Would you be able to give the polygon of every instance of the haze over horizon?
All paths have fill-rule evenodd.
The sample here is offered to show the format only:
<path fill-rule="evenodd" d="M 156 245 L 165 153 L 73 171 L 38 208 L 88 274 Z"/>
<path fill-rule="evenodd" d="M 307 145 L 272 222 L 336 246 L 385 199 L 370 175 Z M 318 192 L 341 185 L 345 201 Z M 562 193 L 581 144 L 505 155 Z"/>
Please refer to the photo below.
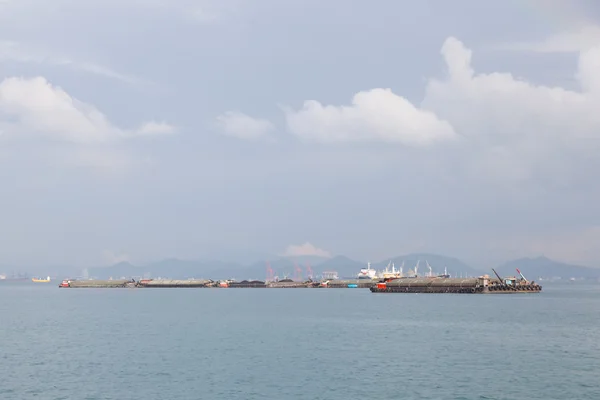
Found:
<path fill-rule="evenodd" d="M 192 259 L 232 251 L 296 255 L 344 255 L 357 260 L 378 260 L 414 252 L 427 252 L 456 257 L 472 265 L 495 265 L 515 258 L 540 255 L 577 265 L 600 265 L 600 187 L 595 180 L 600 164 L 600 4 L 590 0 L 557 1 L 517 0 L 484 3 L 476 0 L 402 2 L 386 0 L 365 2 L 245 0 L 88 0 L 0 0 L 0 156 L 1 212 L 0 265 L 68 264 L 89 267 L 127 261 L 137 264 L 168 258 Z"/>

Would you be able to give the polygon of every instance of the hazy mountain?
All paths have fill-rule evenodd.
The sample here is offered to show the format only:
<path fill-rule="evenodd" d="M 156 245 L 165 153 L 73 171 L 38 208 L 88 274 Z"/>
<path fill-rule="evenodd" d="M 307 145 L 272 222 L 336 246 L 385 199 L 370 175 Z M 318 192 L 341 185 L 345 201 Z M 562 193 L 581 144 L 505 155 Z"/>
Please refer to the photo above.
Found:
<path fill-rule="evenodd" d="M 274 276 L 278 276 L 281 280 L 285 277 L 292 278 L 298 273 L 295 270 L 296 266 L 302 270 L 301 275 L 306 277 L 306 266 L 296 260 L 289 258 L 276 258 L 278 259 L 260 261 L 253 264 L 242 271 L 248 279 L 254 279 L 265 280 L 267 276 L 267 264 L 273 270 Z"/>
<path fill-rule="evenodd" d="M 410 269 L 414 271 L 415 266 L 419 261 L 418 273 L 421 275 L 428 273 L 427 262 L 430 265 L 434 274 L 443 274 L 446 267 L 448 273 L 453 277 L 458 276 L 477 276 L 482 275 L 483 271 L 472 267 L 468 265 L 456 258 L 427 253 L 412 253 L 406 255 L 390 258 L 377 263 L 372 263 L 372 267 L 378 270 L 385 268 L 391 260 L 397 269 L 404 263 L 403 271 L 406 275 Z"/>
<path fill-rule="evenodd" d="M 292 278 L 301 277 L 306 280 L 310 267 L 314 277 L 320 276 L 323 271 L 336 271 L 340 277 L 353 277 L 367 264 L 341 255 L 331 258 L 309 256 L 297 257 L 277 257 L 267 258 L 246 265 L 229 261 L 215 260 L 183 260 L 172 258 L 142 265 L 134 265 L 128 262 L 121 262 L 111 266 L 88 268 L 87 273 L 90 277 L 106 279 L 110 277 L 117 278 L 124 277 L 128 278 L 157 277 L 180 279 L 194 278 L 223 279 L 250 279 L 265 280 L 267 275 L 267 261 L 276 276 Z M 600 278 L 600 269 L 568 264 L 551 260 L 545 257 L 515 259 L 499 266 L 495 269 L 502 275 L 515 275 L 518 267 L 528 279 L 560 277 L 565 278 Z M 428 273 L 427 262 L 431 265 L 434 273 L 443 273 L 445 266 L 450 276 L 478 276 L 486 273 L 493 276 L 491 269 L 476 269 L 456 258 L 428 253 L 413 253 L 372 263 L 372 267 L 378 270 L 384 269 L 391 260 L 397 269 L 404 263 L 404 274 L 408 273 L 420 261 L 418 273 L 422 275 Z M 25 274 L 29 276 L 80 277 L 84 274 L 84 270 L 78 267 L 59 265 L 51 266 L 21 267 L 4 265 L 0 270 L 0 275 Z"/>
<path fill-rule="evenodd" d="M 230 250 L 216 250 L 204 254 L 200 259 L 205 262 L 209 262 L 215 260 L 225 263 L 237 264 L 243 266 L 249 266 L 263 260 L 279 258 L 279 256 L 262 252 L 258 252 L 245 250 L 237 250 L 234 249 Z"/>
<path fill-rule="evenodd" d="M 565 278 L 596 278 L 600 277 L 600 269 L 582 266 L 568 264 L 552 260 L 545 257 L 539 257 L 535 258 L 523 258 L 507 262 L 497 267 L 496 270 L 501 276 L 506 275 L 518 275 L 515 269 L 519 268 L 528 280 L 536 280 L 540 277 L 545 278 L 554 278 L 558 277 Z"/>
<path fill-rule="evenodd" d="M 143 275 L 143 270 L 139 267 L 125 261 L 109 266 L 103 267 L 96 267 L 88 268 L 87 273 L 88 271 L 89 276 L 95 278 L 104 279 L 112 277 L 116 279 L 123 276 L 128 277 L 138 277 Z"/>
<path fill-rule="evenodd" d="M 229 263 L 224 263 L 220 261 L 204 261 L 182 260 L 171 258 L 139 266 L 133 265 L 127 262 L 123 262 L 107 267 L 98 267 L 89 269 L 89 274 L 91 277 L 104 278 L 108 278 L 112 276 L 113 278 L 124 277 L 128 278 L 151 277 L 155 278 L 160 277 L 177 279 L 196 278 L 204 278 L 221 279 L 221 273 L 226 274 L 232 270 L 240 271 L 243 267 L 237 264 Z M 211 278 L 215 275 L 219 275 L 219 278 Z"/>
<path fill-rule="evenodd" d="M 325 261 L 321 263 L 316 265 L 313 269 L 319 275 L 324 271 L 336 271 L 339 277 L 355 277 L 359 272 L 361 268 L 365 268 L 368 265 L 364 262 L 361 262 L 354 260 L 342 255 L 338 255 Z"/>
<path fill-rule="evenodd" d="M 83 269 L 68 265 L 50 265 L 26 266 L 4 265 L 0 267 L 0 274 L 4 274 L 8 277 L 16 276 L 20 275 L 24 277 L 43 277 L 50 276 L 54 278 L 58 277 L 80 275 Z"/>
<path fill-rule="evenodd" d="M 301 266 L 306 267 L 307 264 L 313 267 L 329 260 L 331 258 L 318 256 L 314 256 L 310 255 L 312 256 L 297 256 L 285 257 L 281 257 L 281 259 L 285 259 L 290 260 L 297 263 Z"/>

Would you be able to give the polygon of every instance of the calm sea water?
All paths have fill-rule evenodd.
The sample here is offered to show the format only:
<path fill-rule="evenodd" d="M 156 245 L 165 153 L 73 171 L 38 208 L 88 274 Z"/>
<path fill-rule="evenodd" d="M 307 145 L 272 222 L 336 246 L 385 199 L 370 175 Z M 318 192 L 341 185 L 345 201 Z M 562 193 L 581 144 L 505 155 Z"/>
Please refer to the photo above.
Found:
<path fill-rule="evenodd" d="M 541 294 L 475 296 L 471 295 L 373 294 L 364 289 L 58 289 L 56 284 L 5 284 L 0 284 L 0 399 L 99 399 L 111 400 L 166 399 L 532 399 L 600 399 L 600 284 L 545 284 Z"/>

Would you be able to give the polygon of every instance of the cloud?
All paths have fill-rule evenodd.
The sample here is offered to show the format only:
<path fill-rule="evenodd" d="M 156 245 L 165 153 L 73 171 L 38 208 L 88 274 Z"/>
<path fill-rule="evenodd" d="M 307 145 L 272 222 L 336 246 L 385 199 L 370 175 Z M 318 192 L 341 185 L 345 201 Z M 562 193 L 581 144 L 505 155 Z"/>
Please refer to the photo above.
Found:
<path fill-rule="evenodd" d="M 155 135 L 168 134 L 172 134 L 176 132 L 176 128 L 173 126 L 164 122 L 156 122 L 152 121 L 144 124 L 136 131 L 140 135 Z"/>
<path fill-rule="evenodd" d="M 138 129 L 134 130 L 123 129 L 111 124 L 107 117 L 94 107 L 72 97 L 61 88 L 53 86 L 42 77 L 36 77 L 30 79 L 14 77 L 6 79 L 0 83 L 0 130 L 9 135 L 37 135 L 55 140 L 84 144 L 103 143 L 109 143 L 132 137 L 170 133 L 175 129 L 165 123 L 147 122 Z"/>
<path fill-rule="evenodd" d="M 242 113 L 238 112 L 229 111 L 217 117 L 217 124 L 222 133 L 226 135 L 248 140 L 253 140 L 265 137 L 274 130 L 274 126 L 269 120 L 254 118 Z"/>
<path fill-rule="evenodd" d="M 134 129 L 125 129 L 112 124 L 105 115 L 93 106 L 75 99 L 62 89 L 52 85 L 41 76 L 29 79 L 13 77 L 0 81 L 0 145 L 14 144 L 9 153 L 18 151 L 21 155 L 26 154 L 48 166 L 82 167 L 91 168 L 102 174 L 109 173 L 112 177 L 136 165 L 147 165 L 149 161 L 148 157 L 139 158 L 131 147 L 127 148 L 121 146 L 125 141 L 139 137 L 169 135 L 175 132 L 176 128 L 164 122 L 149 121 Z M 1 158 L 5 161 L 14 158 L 5 152 Z"/>
<path fill-rule="evenodd" d="M 537 85 L 503 72 L 477 73 L 472 66 L 472 51 L 456 38 L 450 36 L 441 46 L 441 54 L 446 66 L 446 75 L 441 79 L 429 79 L 422 102 L 416 105 L 386 89 L 374 89 L 357 93 L 349 106 L 325 106 L 315 100 L 307 101 L 301 110 L 284 109 L 288 131 L 304 140 L 325 142 L 330 144 L 348 141 L 379 141 L 409 145 L 422 145 L 441 144 L 429 152 L 432 166 L 440 166 L 435 172 L 461 184 L 474 181 L 485 184 L 512 183 L 534 184 L 539 187 L 559 187 L 564 189 L 584 185 L 586 173 L 600 168 L 600 112 L 600 45 L 580 51 L 577 70 L 573 75 L 582 89 L 578 91 L 556 86 Z M 244 120 L 253 121 L 252 117 L 244 116 Z M 236 124 L 240 129 L 247 124 L 243 123 Z M 262 126 L 270 126 L 262 120 Z"/>
<path fill-rule="evenodd" d="M 288 246 L 282 256 L 288 257 L 309 256 L 316 256 L 330 258 L 331 254 L 327 251 L 316 247 L 308 242 L 301 245 L 292 245 Z"/>
<path fill-rule="evenodd" d="M 456 134 L 453 128 L 447 121 L 441 120 L 432 112 L 415 107 L 410 101 L 393 93 L 390 89 L 372 89 L 372 90 L 360 92 L 355 95 L 350 106 L 324 106 L 316 100 L 306 101 L 302 109 L 298 111 L 294 111 L 289 108 L 285 110 L 287 125 L 289 131 L 304 140 L 322 142 L 373 141 L 396 142 L 409 145 L 427 145 L 437 142 L 456 138 Z"/>
<path fill-rule="evenodd" d="M 525 42 L 503 44 L 495 47 L 497 50 L 520 51 L 525 51 L 543 53 L 571 53 L 584 51 L 597 46 L 600 44 L 600 27 L 591 25 L 587 25 L 578 29 L 559 33 L 551 36 L 541 41 Z"/>
<path fill-rule="evenodd" d="M 509 73 L 476 74 L 471 65 L 472 53 L 458 39 L 450 38 L 445 41 L 441 51 L 447 65 L 447 77 L 443 80 L 429 80 L 422 105 L 449 122 L 465 139 L 465 150 L 469 150 L 468 169 L 474 174 L 505 178 L 510 177 L 520 180 L 549 179 L 566 183 L 581 170 L 584 164 L 589 165 L 598 161 L 597 151 L 600 144 L 600 114 L 596 112 L 600 106 L 600 80 L 595 72 L 600 64 L 600 47 L 581 51 L 576 76 L 582 87 L 582 91 L 573 91 L 562 88 L 537 85 L 515 78 Z"/>
<path fill-rule="evenodd" d="M 68 57 L 54 55 L 50 55 L 47 50 L 28 48 L 19 43 L 12 41 L 0 41 L 0 60 L 17 62 L 22 63 L 30 63 L 43 64 L 66 67 L 77 71 L 81 71 L 117 80 L 131 84 L 142 84 L 146 83 L 142 79 L 117 72 L 105 66 L 87 62 L 76 61 Z"/>

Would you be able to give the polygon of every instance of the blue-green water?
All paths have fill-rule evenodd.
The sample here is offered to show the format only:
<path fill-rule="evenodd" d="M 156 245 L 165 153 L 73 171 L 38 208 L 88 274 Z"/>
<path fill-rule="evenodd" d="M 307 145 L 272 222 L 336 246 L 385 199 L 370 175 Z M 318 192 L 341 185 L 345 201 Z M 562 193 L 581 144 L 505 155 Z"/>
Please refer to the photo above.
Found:
<path fill-rule="evenodd" d="M 5 284 L 0 284 L 0 399 L 147 399 L 473 399 L 600 399 L 600 284 L 545 284 L 542 294 L 484 295 L 373 294 L 363 289 L 61 289 L 55 284 Z"/>

